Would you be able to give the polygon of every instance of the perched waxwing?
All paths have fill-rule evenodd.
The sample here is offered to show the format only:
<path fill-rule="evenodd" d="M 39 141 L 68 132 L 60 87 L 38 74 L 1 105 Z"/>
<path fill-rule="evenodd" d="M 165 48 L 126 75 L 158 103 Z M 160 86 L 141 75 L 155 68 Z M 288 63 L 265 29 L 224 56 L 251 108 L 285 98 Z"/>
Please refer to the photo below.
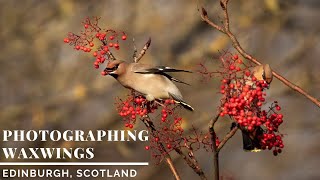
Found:
<path fill-rule="evenodd" d="M 145 64 L 136 63 L 128 63 L 124 61 L 118 60 L 110 61 L 104 71 L 108 75 L 114 77 L 118 82 L 126 88 L 135 90 L 145 96 L 145 98 L 149 101 L 168 99 L 173 98 L 175 102 L 180 104 L 188 110 L 192 111 L 194 110 L 190 105 L 183 101 L 183 98 L 181 92 L 173 82 L 177 82 L 187 84 L 173 77 L 166 73 L 175 72 L 186 72 L 190 73 L 190 71 L 175 69 L 170 67 L 160 66 L 153 66 Z"/>
<path fill-rule="evenodd" d="M 267 83 L 270 84 L 272 81 L 273 77 L 272 70 L 269 64 L 265 64 L 263 65 L 259 65 L 252 68 L 251 71 L 253 75 L 253 76 L 257 78 L 257 80 L 263 80 Z M 245 83 L 251 85 L 252 85 L 252 81 L 249 80 Z"/>

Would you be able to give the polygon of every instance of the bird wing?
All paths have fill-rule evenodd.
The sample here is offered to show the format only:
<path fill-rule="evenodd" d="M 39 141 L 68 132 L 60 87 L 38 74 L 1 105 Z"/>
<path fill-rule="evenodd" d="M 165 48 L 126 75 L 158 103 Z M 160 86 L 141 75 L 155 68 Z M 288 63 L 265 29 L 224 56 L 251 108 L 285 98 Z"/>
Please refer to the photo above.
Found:
<path fill-rule="evenodd" d="M 191 71 L 184 70 L 180 69 L 177 69 L 166 66 L 153 66 L 153 67 L 148 65 L 140 64 L 136 64 L 134 67 L 134 71 L 135 73 L 148 74 L 156 74 L 170 72 L 186 72 L 191 73 Z"/>
<path fill-rule="evenodd" d="M 191 85 L 187 83 L 173 77 L 168 74 L 164 73 L 159 73 L 159 74 L 164 76 L 168 78 L 169 80 L 180 83 L 187 85 L 189 85 L 189 86 Z"/>
<path fill-rule="evenodd" d="M 186 72 L 191 73 L 191 71 L 176 69 L 170 67 L 164 66 L 158 66 L 152 67 L 148 65 L 140 64 L 136 64 L 134 67 L 134 73 L 145 74 L 157 74 L 162 75 L 166 77 L 172 81 L 184 84 L 189 85 L 189 84 L 177 79 L 166 73 L 167 72 Z"/>

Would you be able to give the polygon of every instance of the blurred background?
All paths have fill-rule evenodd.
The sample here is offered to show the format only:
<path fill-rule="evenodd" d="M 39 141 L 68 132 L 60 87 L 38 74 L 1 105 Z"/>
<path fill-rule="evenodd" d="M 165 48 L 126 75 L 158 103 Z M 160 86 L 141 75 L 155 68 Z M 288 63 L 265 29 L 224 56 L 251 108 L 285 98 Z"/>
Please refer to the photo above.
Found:
<path fill-rule="evenodd" d="M 153 1 L 143 0 L 136 1 L 126 0 L 119 1 L 115 0 L 96 1 L 76 0 L 49 0 L 45 1 L 31 0 L 0 0 L 0 20 L 1 26 L 0 39 L 2 43 L 0 61 L 0 129 L 80 129 L 84 130 L 107 129 L 123 129 L 123 124 L 115 109 L 114 100 L 118 96 L 122 97 L 129 92 L 119 85 L 113 78 L 100 76 L 100 70 L 95 70 L 92 64 L 94 60 L 91 55 L 77 51 L 62 42 L 68 32 L 79 32 L 83 27 L 81 23 L 86 16 L 101 16 L 101 26 L 127 32 L 129 40 L 134 37 L 138 49 L 142 47 L 149 37 L 153 38 L 151 46 L 141 62 L 159 65 L 168 65 L 178 68 L 196 70 L 199 62 L 205 62 L 211 71 L 215 70 L 218 65 L 216 60 L 222 50 L 234 51 L 228 38 L 201 21 L 197 6 L 201 3 L 207 10 L 210 18 L 218 23 L 221 16 L 219 1 L 208 0 L 204 1 L 162 0 Z M 269 63 L 272 68 L 316 97 L 320 97 L 320 50 L 319 35 L 320 1 L 314 0 L 239 0 L 230 2 L 231 27 L 244 48 L 264 63 Z M 221 173 L 224 177 L 232 179 L 320 179 L 320 149 L 320 125 L 319 121 L 320 111 L 314 104 L 301 95 L 293 91 L 275 79 L 268 92 L 267 101 L 279 100 L 284 116 L 284 123 L 280 129 L 286 135 L 284 139 L 285 147 L 283 153 L 275 158 L 270 150 L 257 153 L 250 153 L 242 151 L 242 140 L 239 132 L 229 141 L 220 153 L 220 163 Z M 138 167 L 139 179 L 164 179 L 173 176 L 165 163 L 158 165 L 154 164 L 149 153 L 145 153 L 144 146 L 149 143 L 140 142 L 115 143 L 105 142 L 101 143 L 40 142 L 8 143 L 0 142 L 2 147 L 95 147 L 95 161 L 150 161 L 151 165 L 147 167 Z M 219 103 L 218 80 L 213 80 L 203 83 L 198 74 L 176 76 L 191 84 L 191 87 L 178 85 L 187 101 L 196 108 L 194 113 L 187 112 L 183 113 L 186 129 L 193 124 L 205 132 L 209 121 L 215 112 Z M 204 151 L 198 151 L 196 155 L 207 176 L 212 177 L 213 162 L 211 154 Z M 194 179 L 198 178 L 182 159 L 173 154 L 173 160 L 183 179 Z M 128 40 L 121 50 L 115 54 L 117 58 L 131 61 L 133 50 L 132 42 Z M 230 127 L 230 119 L 221 119 L 216 128 L 220 136 L 224 135 Z M 137 123 L 137 129 L 145 129 L 142 123 Z"/>

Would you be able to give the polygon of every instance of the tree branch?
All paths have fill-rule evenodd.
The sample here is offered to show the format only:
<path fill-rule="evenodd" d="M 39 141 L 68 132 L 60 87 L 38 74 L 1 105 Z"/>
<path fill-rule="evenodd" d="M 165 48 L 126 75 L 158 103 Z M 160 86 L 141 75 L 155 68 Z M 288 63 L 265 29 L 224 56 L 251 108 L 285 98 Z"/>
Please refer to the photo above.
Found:
<path fill-rule="evenodd" d="M 201 13 L 201 17 L 203 21 L 204 21 L 212 27 L 225 34 L 229 37 L 232 42 L 233 47 L 245 58 L 250 61 L 258 65 L 259 65 L 263 64 L 257 59 L 248 53 L 244 50 L 235 36 L 231 31 L 229 25 L 228 4 L 229 0 L 220 0 L 220 4 L 222 8 L 224 14 L 223 27 L 220 26 L 213 22 L 208 18 L 207 11 L 202 7 Z M 291 82 L 279 74 L 277 72 L 273 71 L 273 75 L 279 80 L 287 86 L 294 90 L 295 91 L 303 95 L 319 107 L 320 107 L 320 101 L 316 98 L 309 94 L 304 90 L 295 84 Z"/>
<path fill-rule="evenodd" d="M 195 173 L 199 175 L 199 176 L 202 180 L 206 180 L 208 178 L 205 175 L 203 171 L 197 162 L 198 161 L 193 161 L 184 154 L 179 148 L 175 148 L 176 153 L 180 155 L 186 162 L 189 167 L 193 169 Z"/>
<path fill-rule="evenodd" d="M 216 134 L 214 128 L 215 123 L 217 122 L 220 116 L 220 113 L 218 112 L 215 118 L 212 119 L 209 124 L 209 132 L 211 136 L 211 140 L 213 152 L 214 169 L 214 176 L 215 180 L 219 180 L 219 151 L 217 150 L 216 141 Z"/>
<path fill-rule="evenodd" d="M 237 132 L 238 128 L 236 125 L 224 138 L 220 143 L 216 150 L 218 151 L 216 152 L 220 152 L 220 151 L 229 139 L 233 137 L 233 135 Z"/>

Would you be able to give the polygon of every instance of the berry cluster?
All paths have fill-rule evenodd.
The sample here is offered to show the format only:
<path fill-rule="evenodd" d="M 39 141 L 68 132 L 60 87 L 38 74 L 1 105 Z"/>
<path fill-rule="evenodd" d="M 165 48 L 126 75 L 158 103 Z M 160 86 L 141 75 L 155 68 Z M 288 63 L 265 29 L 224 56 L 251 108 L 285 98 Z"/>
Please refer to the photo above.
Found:
<path fill-rule="evenodd" d="M 118 32 L 114 30 L 110 29 L 104 29 L 100 28 L 98 23 L 100 18 L 96 17 L 91 19 L 87 17 L 82 23 L 84 28 L 84 30 L 78 35 L 70 32 L 66 38 L 64 38 L 64 42 L 69 44 L 73 46 L 75 50 L 80 50 L 87 53 L 91 52 L 93 48 L 97 49 L 91 54 L 95 57 L 95 61 L 93 64 L 96 69 L 98 69 L 100 64 L 103 64 L 107 60 L 115 60 L 111 52 L 112 48 L 116 50 L 120 50 L 119 38 L 124 41 L 127 39 L 127 35 L 123 32 Z M 105 76 L 106 74 L 104 71 L 100 73 Z"/>
<path fill-rule="evenodd" d="M 125 123 L 125 127 L 133 128 L 133 124 L 134 125 L 136 121 L 138 116 L 142 117 L 146 115 L 151 112 L 154 112 L 158 107 L 158 105 L 156 104 L 152 104 L 147 106 L 147 100 L 141 96 L 136 97 L 132 95 L 129 95 L 123 102 L 120 98 L 118 102 L 116 102 L 117 108 L 119 114 L 123 119 Z"/>
<path fill-rule="evenodd" d="M 179 148 L 184 145 L 182 143 L 184 138 L 182 134 L 183 134 L 184 130 L 182 127 L 182 117 L 180 117 L 178 111 L 180 106 L 177 105 L 174 100 L 168 99 L 161 101 L 153 102 L 147 101 L 144 97 L 131 94 L 127 98 L 123 100 L 119 99 L 116 103 L 118 113 L 123 119 L 125 127 L 133 128 L 137 120 L 145 117 L 152 118 L 152 123 L 155 125 L 156 129 L 153 133 L 152 137 L 150 137 L 150 145 L 145 146 L 145 150 L 152 150 L 151 152 L 152 156 L 159 160 L 164 157 L 165 153 L 169 153 L 171 151 L 175 148 Z M 163 150 L 164 147 L 165 152 Z M 148 130 L 152 131 L 151 129 Z"/>
<path fill-rule="evenodd" d="M 262 135 L 257 134 L 259 140 L 261 145 L 262 149 L 274 149 L 274 156 L 281 152 L 281 148 L 283 148 L 282 134 L 279 133 L 279 127 L 283 122 L 283 114 L 278 113 L 281 109 L 276 101 L 272 104 L 268 111 L 262 110 L 262 107 L 265 102 L 266 90 L 269 86 L 264 80 L 258 80 L 250 70 L 252 66 L 246 66 L 237 55 L 232 55 L 227 53 L 222 57 L 223 66 L 221 71 L 219 71 L 223 78 L 221 82 L 220 92 L 223 96 L 221 100 L 220 116 L 228 115 L 237 122 L 241 129 L 256 134 L 256 130 L 261 127 L 263 131 Z"/>

